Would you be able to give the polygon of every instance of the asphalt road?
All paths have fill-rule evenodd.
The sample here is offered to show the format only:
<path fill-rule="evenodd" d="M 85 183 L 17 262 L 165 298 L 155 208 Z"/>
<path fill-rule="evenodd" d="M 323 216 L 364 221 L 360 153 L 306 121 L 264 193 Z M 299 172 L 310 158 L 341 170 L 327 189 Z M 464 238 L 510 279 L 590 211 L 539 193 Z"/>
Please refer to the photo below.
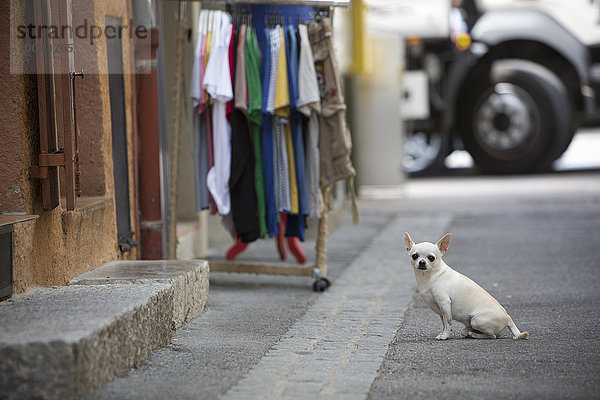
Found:
<path fill-rule="evenodd" d="M 106 385 L 89 397 L 95 399 L 325 398 L 329 399 L 466 398 L 541 398 L 599 398 L 600 388 L 600 348 L 599 344 L 600 278 L 600 171 L 589 171 L 513 177 L 456 176 L 411 180 L 400 198 L 383 193 L 360 201 L 361 226 L 351 226 L 348 212 L 343 226 L 329 235 L 328 262 L 333 285 L 325 294 L 312 293 L 311 278 L 213 274 L 206 312 L 178 329 L 170 345 L 158 351 L 136 369 Z M 416 287 L 400 235 L 405 229 L 411 232 L 415 241 L 435 241 L 446 231 L 453 232 L 453 241 L 444 261 L 481 284 L 504 305 L 520 329 L 530 331 L 529 341 L 464 339 L 459 336 L 461 325 L 454 323 L 452 339 L 443 342 L 432 339 L 441 331 L 440 319 L 414 294 Z M 275 252 L 272 242 L 254 245 L 245 257 L 273 260 Z M 312 257 L 311 242 L 305 248 Z M 361 381 L 355 391 L 353 381 Z"/>
<path fill-rule="evenodd" d="M 540 198 L 514 198 L 503 207 L 495 201 L 480 201 L 469 210 L 458 204 L 450 230 L 453 234 L 453 241 L 444 259 L 451 266 L 476 281 L 503 304 L 521 331 L 530 331 L 529 341 L 514 341 L 506 334 L 505 339 L 487 340 L 463 339 L 460 335 L 462 324 L 454 322 L 452 338 L 444 342 L 433 339 L 441 330 L 440 318 L 425 305 L 419 295 L 415 295 L 371 389 L 369 398 L 486 399 L 541 399 L 598 398 L 600 394 L 600 351 L 598 330 L 600 326 L 600 263 L 597 258 L 600 245 L 600 209 L 597 197 L 574 192 Z M 416 240 L 434 241 L 438 238 L 412 238 Z M 599 176 L 589 175 L 590 183 Z"/>

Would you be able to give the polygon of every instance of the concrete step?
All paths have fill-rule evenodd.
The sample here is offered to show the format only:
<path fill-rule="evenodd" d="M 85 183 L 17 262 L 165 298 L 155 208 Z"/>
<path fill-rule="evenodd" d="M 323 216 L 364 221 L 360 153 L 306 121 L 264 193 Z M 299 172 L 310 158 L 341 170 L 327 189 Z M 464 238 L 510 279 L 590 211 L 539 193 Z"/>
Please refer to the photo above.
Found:
<path fill-rule="evenodd" d="M 120 261 L 107 264 L 73 279 L 67 287 L 42 287 L 0 303 L 0 391 L 2 399 L 79 399 L 113 378 L 129 370 L 151 355 L 154 350 L 170 342 L 173 330 L 202 311 L 208 294 L 208 265 L 206 261 Z"/>
<path fill-rule="evenodd" d="M 114 261 L 72 279 L 68 285 L 132 284 L 169 283 L 173 289 L 173 303 L 172 328 L 177 329 L 188 319 L 196 316 L 201 313 L 205 305 L 209 288 L 209 271 L 208 262 L 203 260 L 189 261 L 180 260 L 168 261 Z"/>

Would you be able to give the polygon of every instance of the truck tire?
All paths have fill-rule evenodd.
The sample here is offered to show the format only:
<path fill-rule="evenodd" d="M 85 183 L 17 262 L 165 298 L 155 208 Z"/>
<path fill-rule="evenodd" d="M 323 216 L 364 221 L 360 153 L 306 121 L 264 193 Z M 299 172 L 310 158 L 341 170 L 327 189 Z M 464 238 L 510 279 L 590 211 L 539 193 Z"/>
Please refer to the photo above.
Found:
<path fill-rule="evenodd" d="M 551 163 L 565 151 L 573 135 L 574 129 L 571 105 L 564 86 L 551 72 L 542 67 L 529 62 L 515 61 L 511 66 L 502 68 L 487 79 L 469 83 L 472 87 L 467 92 L 459 112 L 459 124 L 464 144 L 479 168 L 485 172 L 501 174 L 535 172 L 549 169 Z"/>
<path fill-rule="evenodd" d="M 438 132 L 427 133 L 420 131 L 415 132 L 406 132 L 404 139 L 404 147 L 403 166 L 406 173 L 411 176 L 426 176 L 430 174 L 438 173 L 444 169 L 444 161 L 450 152 L 449 135 L 445 135 Z"/>

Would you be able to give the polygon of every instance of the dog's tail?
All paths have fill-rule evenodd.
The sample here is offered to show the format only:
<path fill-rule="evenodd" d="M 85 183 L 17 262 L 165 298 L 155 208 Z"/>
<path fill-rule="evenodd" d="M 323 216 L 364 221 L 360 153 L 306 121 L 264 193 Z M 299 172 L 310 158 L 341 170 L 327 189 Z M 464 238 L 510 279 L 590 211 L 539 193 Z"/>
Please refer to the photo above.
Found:
<path fill-rule="evenodd" d="M 521 339 L 526 340 L 530 334 L 526 331 L 521 333 L 515 324 L 510 316 L 508 316 L 508 323 L 507 325 L 513 335 L 513 339 Z"/>

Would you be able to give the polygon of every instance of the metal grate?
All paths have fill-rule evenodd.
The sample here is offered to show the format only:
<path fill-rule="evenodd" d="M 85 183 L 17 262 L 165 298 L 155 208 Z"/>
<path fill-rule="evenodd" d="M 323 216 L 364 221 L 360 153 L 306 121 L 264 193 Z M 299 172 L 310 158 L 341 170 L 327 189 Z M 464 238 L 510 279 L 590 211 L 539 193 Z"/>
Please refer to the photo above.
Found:
<path fill-rule="evenodd" d="M 13 292 L 12 282 L 13 284 L 13 258 L 12 235 L 12 228 L 11 224 L 6 226 L 0 226 L 0 299 L 10 296 Z"/>

